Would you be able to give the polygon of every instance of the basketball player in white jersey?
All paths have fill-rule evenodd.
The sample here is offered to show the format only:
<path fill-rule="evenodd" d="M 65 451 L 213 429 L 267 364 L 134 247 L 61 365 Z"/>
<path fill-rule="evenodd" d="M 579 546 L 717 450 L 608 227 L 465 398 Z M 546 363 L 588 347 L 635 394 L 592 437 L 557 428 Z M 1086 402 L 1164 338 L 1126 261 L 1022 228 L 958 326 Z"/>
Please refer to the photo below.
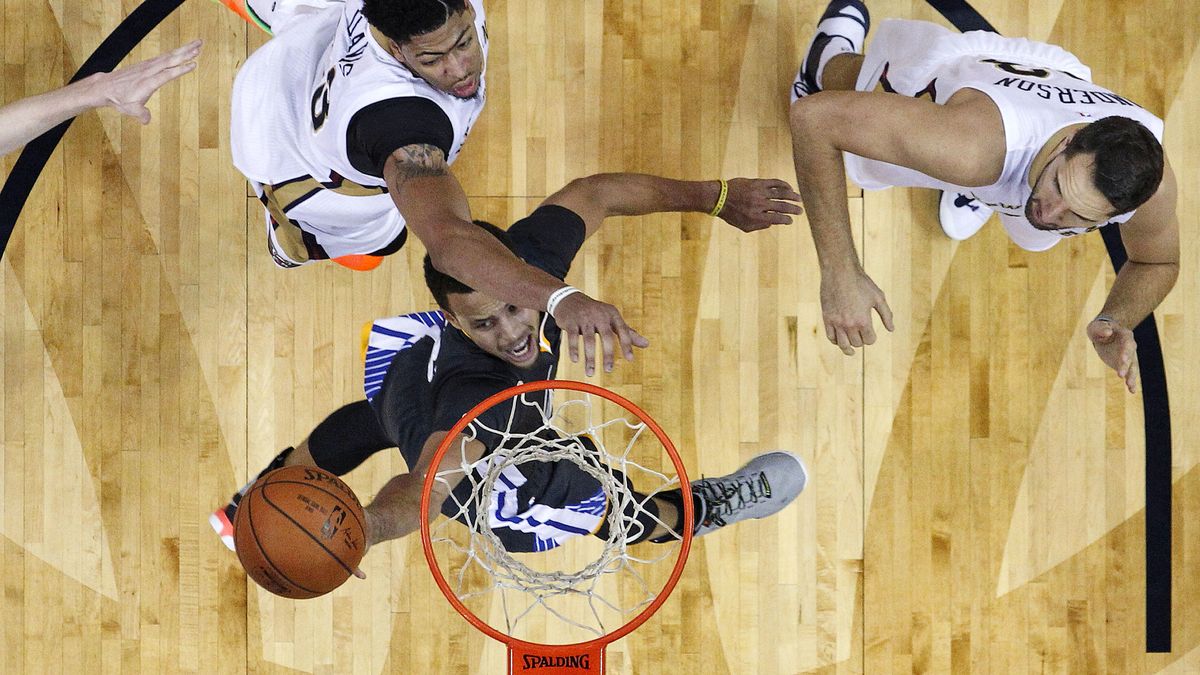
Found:
<path fill-rule="evenodd" d="M 857 0 L 834 0 L 825 12 L 793 86 L 790 119 L 799 192 L 807 209 L 821 268 L 821 300 L 827 337 L 847 354 L 875 340 L 871 310 L 892 330 L 892 316 L 883 293 L 862 269 L 853 246 L 844 191 L 846 173 L 863 188 L 930 187 L 946 191 L 940 214 L 944 231 L 955 239 L 966 239 L 980 228 L 994 209 L 1011 239 L 1027 251 L 1047 250 L 1062 239 L 1118 222 L 1128 257 L 1098 315 L 1086 331 L 1101 359 L 1121 376 L 1132 393 L 1136 383 L 1134 328 L 1160 303 L 1175 283 L 1180 258 L 1175 179 L 1161 151 L 1162 121 L 1134 103 L 1090 82 L 1090 70 L 1061 47 L 982 32 L 959 34 L 926 22 L 895 20 L 883 21 L 868 54 L 861 54 L 870 21 L 865 6 Z"/>
<path fill-rule="evenodd" d="M 328 258 L 355 269 L 370 269 L 403 245 L 408 229 L 420 238 L 438 268 L 517 306 L 551 310 L 568 335 L 571 359 L 577 362 L 582 337 L 586 373 L 594 373 L 594 335 L 599 334 L 605 370 L 611 370 L 615 348 L 632 360 L 634 346 L 645 347 L 649 342 L 626 324 L 616 307 L 598 302 L 520 260 L 472 224 L 466 195 L 449 170 L 483 107 L 487 92 L 485 77 L 488 37 L 480 0 L 252 0 L 226 3 L 273 34 L 275 38 L 251 55 L 238 74 L 232 94 L 231 142 L 234 163 L 251 182 L 265 207 L 268 248 L 279 267 L 292 267 Z"/>

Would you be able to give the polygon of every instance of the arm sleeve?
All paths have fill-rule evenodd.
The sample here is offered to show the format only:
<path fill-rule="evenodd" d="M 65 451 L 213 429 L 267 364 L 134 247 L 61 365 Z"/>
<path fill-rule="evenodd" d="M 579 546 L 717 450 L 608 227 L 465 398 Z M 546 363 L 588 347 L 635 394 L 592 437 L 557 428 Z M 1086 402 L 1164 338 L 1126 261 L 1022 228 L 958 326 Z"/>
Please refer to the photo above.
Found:
<path fill-rule="evenodd" d="M 582 218 L 571 210 L 557 205 L 546 205 L 540 207 L 527 217 L 515 223 L 509 228 L 508 233 L 520 257 L 528 263 L 560 279 L 564 279 L 573 261 L 584 241 L 586 229 Z"/>
<path fill-rule="evenodd" d="M 352 166 L 363 173 L 382 178 L 384 162 L 396 149 L 413 144 L 427 144 L 440 148 L 448 158 L 454 138 L 453 127 L 447 114 L 433 101 L 422 97 L 403 97 L 383 100 L 367 106 L 355 113 L 347 128 L 347 155 Z"/>

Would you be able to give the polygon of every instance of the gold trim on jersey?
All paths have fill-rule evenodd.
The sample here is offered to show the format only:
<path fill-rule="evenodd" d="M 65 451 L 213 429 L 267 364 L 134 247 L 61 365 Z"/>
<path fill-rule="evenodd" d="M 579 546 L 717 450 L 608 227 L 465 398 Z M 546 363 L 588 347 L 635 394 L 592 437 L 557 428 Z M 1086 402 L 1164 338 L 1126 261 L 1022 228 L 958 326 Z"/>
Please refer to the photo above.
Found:
<path fill-rule="evenodd" d="M 297 262 L 308 262 L 312 257 L 304 240 L 304 231 L 299 224 L 288 216 L 287 212 L 323 189 L 347 196 L 356 197 L 374 196 L 388 193 L 387 188 L 382 186 L 365 186 L 335 175 L 335 182 L 321 183 L 309 175 L 272 185 L 262 185 L 264 205 L 271 216 L 276 238 L 287 256 Z"/>

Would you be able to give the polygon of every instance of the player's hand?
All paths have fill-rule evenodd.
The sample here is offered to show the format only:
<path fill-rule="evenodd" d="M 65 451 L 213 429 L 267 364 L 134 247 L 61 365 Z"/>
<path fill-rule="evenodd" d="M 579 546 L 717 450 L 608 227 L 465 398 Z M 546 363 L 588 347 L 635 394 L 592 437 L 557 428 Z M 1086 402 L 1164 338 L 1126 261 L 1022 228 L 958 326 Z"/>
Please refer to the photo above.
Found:
<path fill-rule="evenodd" d="M 790 224 L 792 220 L 791 215 L 798 215 L 804 212 L 799 205 L 800 197 L 787 182 L 775 179 L 734 178 L 728 181 L 728 191 L 725 204 L 719 215 L 721 219 L 743 231 L 748 232 L 764 229 L 776 224 Z"/>
<path fill-rule="evenodd" d="M 1110 319 L 1096 318 L 1087 325 L 1087 334 L 1101 360 L 1109 367 L 1115 370 L 1124 381 L 1130 393 L 1135 393 L 1137 381 L 1136 354 L 1136 342 L 1132 331 Z"/>
<path fill-rule="evenodd" d="M 582 342 L 585 372 L 589 377 L 595 373 L 595 335 L 599 335 L 605 372 L 611 372 L 614 364 L 614 353 L 619 347 L 626 360 L 633 360 L 633 347 L 644 348 L 648 346 L 648 340 L 626 324 L 619 311 L 612 305 L 592 299 L 580 291 L 564 298 L 555 309 L 554 319 L 567 337 L 570 360 L 575 363 L 579 362 L 580 342 Z"/>
<path fill-rule="evenodd" d="M 874 343 L 876 339 L 871 312 L 872 308 L 877 312 L 885 328 L 889 331 L 893 331 L 892 313 L 883 293 L 873 281 L 863 271 L 855 270 L 837 273 L 831 272 L 822 274 L 820 294 L 826 337 L 847 355 L 854 355 L 854 349 Z"/>
<path fill-rule="evenodd" d="M 197 65 L 195 60 L 200 52 L 202 41 L 197 40 L 164 54 L 111 72 L 98 74 L 95 83 L 104 105 L 110 105 L 126 115 L 137 118 L 143 125 L 150 122 L 150 113 L 145 105 L 151 95 L 166 83 L 193 70 Z"/>

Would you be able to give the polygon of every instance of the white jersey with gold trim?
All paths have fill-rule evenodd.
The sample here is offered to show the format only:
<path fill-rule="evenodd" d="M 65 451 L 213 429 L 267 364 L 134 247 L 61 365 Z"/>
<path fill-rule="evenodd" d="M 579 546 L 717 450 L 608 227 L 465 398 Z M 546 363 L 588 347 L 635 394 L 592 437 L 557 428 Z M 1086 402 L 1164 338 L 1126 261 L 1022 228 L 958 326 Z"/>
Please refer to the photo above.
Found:
<path fill-rule="evenodd" d="M 993 186 L 965 187 L 943 182 L 911 169 L 846 153 L 846 174 L 865 190 L 892 187 L 924 187 L 968 194 L 997 211 L 1012 241 L 1028 251 L 1049 249 L 1065 237 L 1082 233 L 1079 229 L 1045 231 L 1034 228 L 1024 216 L 1024 207 L 1032 192 L 1028 176 L 1035 156 L 1055 132 L 1071 125 L 1112 116 L 1129 117 L 1144 125 L 1162 142 L 1163 121 L 1127 99 L 1092 83 L 1090 70 L 1073 55 L 1059 47 L 1020 38 L 1006 38 L 983 30 L 959 34 L 935 24 L 918 21 L 891 19 L 882 22 L 867 52 L 856 86 L 859 91 L 885 90 L 944 104 L 955 92 L 967 87 L 985 93 L 998 107 L 1003 121 L 1007 151 L 1001 177 Z M 1126 221 L 1134 214 L 1130 212 L 1112 218 L 1109 223 Z"/>
<path fill-rule="evenodd" d="M 362 0 L 348 0 L 277 23 L 275 37 L 251 55 L 237 75 L 232 94 L 231 143 L 234 164 L 251 182 L 260 196 L 274 197 L 270 186 L 290 185 L 289 194 L 302 197 L 268 205 L 268 230 L 276 262 L 284 267 L 309 262 L 298 238 L 285 238 L 272 231 L 271 214 L 288 219 L 332 257 L 377 251 L 399 238 L 405 222 L 386 191 L 384 179 L 359 172 L 350 162 L 346 144 L 347 128 L 355 114 L 371 104 L 398 97 L 423 97 L 437 104 L 448 116 L 455 134 L 447 161 L 455 160 L 485 103 L 488 43 L 481 0 L 471 0 L 485 65 L 476 96 L 463 100 L 435 89 L 395 60 L 380 43 L 362 14 Z"/>

